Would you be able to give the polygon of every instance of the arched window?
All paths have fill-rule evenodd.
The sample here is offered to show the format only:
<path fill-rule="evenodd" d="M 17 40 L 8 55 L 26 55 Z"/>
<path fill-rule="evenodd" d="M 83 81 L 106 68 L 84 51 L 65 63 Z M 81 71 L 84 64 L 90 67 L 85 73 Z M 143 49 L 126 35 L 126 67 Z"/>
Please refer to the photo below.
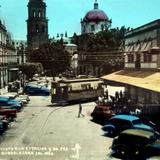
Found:
<path fill-rule="evenodd" d="M 33 10 L 33 17 L 36 17 L 36 12 L 37 11 Z"/>
<path fill-rule="evenodd" d="M 91 25 L 91 31 L 95 31 L 95 25 Z"/>
<path fill-rule="evenodd" d="M 83 27 L 83 31 L 85 34 L 86 30 L 86 27 L 84 25 Z"/>
<path fill-rule="evenodd" d="M 38 12 L 38 17 L 41 17 L 42 15 L 40 9 Z"/>
<path fill-rule="evenodd" d="M 104 29 L 104 25 L 101 25 L 101 31 L 105 30 Z"/>
<path fill-rule="evenodd" d="M 37 24 L 36 23 L 35 28 L 35 29 L 38 34 L 39 30 L 39 25 Z"/>
<path fill-rule="evenodd" d="M 42 33 L 46 32 L 45 31 L 45 26 L 43 24 L 42 29 Z"/>

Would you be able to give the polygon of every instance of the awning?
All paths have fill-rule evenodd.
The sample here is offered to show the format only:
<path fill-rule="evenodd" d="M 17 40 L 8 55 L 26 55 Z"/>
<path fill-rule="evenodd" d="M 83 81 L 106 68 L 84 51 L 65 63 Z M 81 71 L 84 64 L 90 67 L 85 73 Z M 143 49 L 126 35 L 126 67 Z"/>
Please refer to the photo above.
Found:
<path fill-rule="evenodd" d="M 152 43 L 151 41 L 147 42 L 146 42 L 142 45 L 141 50 L 143 52 L 149 51 L 151 49 Z"/>
<path fill-rule="evenodd" d="M 101 78 L 105 80 L 122 84 L 126 84 L 150 90 L 157 92 L 160 92 L 160 72 L 146 71 L 135 71 L 123 70 L 118 72 L 117 72 L 101 77 Z"/>
<path fill-rule="evenodd" d="M 134 50 L 136 52 L 138 52 L 140 49 L 141 45 L 139 44 L 137 44 Z"/>
<path fill-rule="evenodd" d="M 125 52 L 129 52 L 129 51 L 131 47 L 132 46 L 126 46 L 125 48 Z"/>

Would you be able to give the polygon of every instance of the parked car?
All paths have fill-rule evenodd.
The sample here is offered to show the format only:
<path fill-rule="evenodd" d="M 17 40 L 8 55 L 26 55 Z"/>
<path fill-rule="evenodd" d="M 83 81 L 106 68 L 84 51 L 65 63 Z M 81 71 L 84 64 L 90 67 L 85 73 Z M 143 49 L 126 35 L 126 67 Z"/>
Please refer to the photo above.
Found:
<path fill-rule="evenodd" d="M 0 97 L 4 97 L 12 99 L 15 99 L 17 97 L 18 93 L 16 92 L 6 92 L 8 93 L 4 93 L 3 95 L 0 95 Z"/>
<path fill-rule="evenodd" d="M 152 127 L 147 125 L 143 123 L 142 122 L 139 118 L 139 117 L 131 115 L 125 115 L 121 114 L 123 115 L 116 115 L 111 118 L 102 128 L 105 132 L 106 135 L 110 136 L 114 136 L 123 131 L 127 129 L 137 128 L 138 130 L 138 128 L 146 130 L 150 130 L 153 131 L 153 128 Z"/>
<path fill-rule="evenodd" d="M 103 122 L 105 122 L 115 115 L 114 111 L 113 111 L 111 106 L 101 105 L 97 105 L 94 109 L 92 113 L 91 114 L 91 118 L 92 116 L 93 120 Z"/>
<path fill-rule="evenodd" d="M 4 131 L 3 127 L 3 123 L 0 119 L 0 135 L 3 135 Z"/>
<path fill-rule="evenodd" d="M 9 124 L 9 120 L 5 117 L 7 116 L 0 116 L 0 122 L 1 120 L 3 127 L 2 125 L 3 129 L 3 133 L 4 132 L 8 129 Z"/>
<path fill-rule="evenodd" d="M 160 156 L 160 137 L 155 132 L 143 130 L 141 129 L 127 129 L 119 134 L 116 138 L 114 138 L 111 148 L 113 152 L 116 156 L 128 158 L 137 159 L 142 159 L 154 156 Z"/>
<path fill-rule="evenodd" d="M 11 122 L 13 122 L 17 117 L 17 110 L 13 109 L 0 109 L 0 115 L 4 116 Z"/>
<path fill-rule="evenodd" d="M 23 106 L 23 104 L 21 102 L 14 100 L 11 99 L 6 97 L 0 97 L 0 108 L 11 109 L 17 109 L 15 110 L 20 111 Z"/>
<path fill-rule="evenodd" d="M 3 97 L 4 97 L 16 100 L 22 102 L 23 104 L 27 104 L 30 100 L 28 95 L 22 94 L 18 94 L 15 92 L 10 92 L 6 93 L 0 96 Z"/>
<path fill-rule="evenodd" d="M 24 88 L 24 92 L 29 95 L 41 95 L 46 96 L 50 95 L 50 93 L 49 89 L 45 88 L 47 87 L 36 86 L 28 85 Z"/>

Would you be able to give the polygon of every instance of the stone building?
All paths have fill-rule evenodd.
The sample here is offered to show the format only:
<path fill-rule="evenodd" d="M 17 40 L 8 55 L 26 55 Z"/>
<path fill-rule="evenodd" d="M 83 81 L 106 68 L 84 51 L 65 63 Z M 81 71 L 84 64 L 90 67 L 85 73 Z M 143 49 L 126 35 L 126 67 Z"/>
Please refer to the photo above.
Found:
<path fill-rule="evenodd" d="M 12 40 L 12 44 L 16 50 L 17 59 L 17 63 L 20 64 L 26 63 L 26 59 L 27 61 L 26 56 L 27 42 L 26 40 Z"/>
<path fill-rule="evenodd" d="M 7 72 L 8 74 L 7 70 L 6 59 L 7 55 L 6 57 L 7 52 L 6 52 L 7 36 L 7 31 L 5 25 L 4 27 L 4 23 L 3 25 L 1 20 L 0 22 L 0 88 L 4 87 L 5 85 L 8 81 Z"/>
<path fill-rule="evenodd" d="M 42 0 L 29 0 L 28 7 L 28 12 L 27 29 L 27 38 L 28 48 L 32 50 L 37 49 L 38 49 L 41 44 L 48 42 L 48 20 L 46 16 L 46 5 L 44 1 Z"/>
<path fill-rule="evenodd" d="M 124 53 L 125 61 L 125 65 L 124 70 L 108 75 L 102 77 L 108 84 L 113 83 L 125 86 L 126 92 L 129 98 L 134 102 L 142 107 L 141 109 L 147 108 L 145 110 L 145 112 L 152 113 L 160 113 L 160 21 L 159 19 L 139 27 L 128 32 L 125 37 L 125 55 Z"/>
<path fill-rule="evenodd" d="M 5 25 L 1 23 L 3 22 L 0 19 L 0 88 L 1 88 L 5 87 L 8 83 L 8 82 L 16 80 L 18 76 L 18 69 L 19 71 L 17 64 L 17 57 L 15 49 L 11 42 L 11 35 L 7 30 Z"/>
<path fill-rule="evenodd" d="M 104 11 L 99 9 L 99 7 L 97 1 L 98 0 L 95 0 L 94 7 L 94 9 L 87 12 L 83 19 L 81 21 L 81 34 L 91 33 L 95 33 L 94 34 L 100 31 L 102 31 L 108 28 L 111 24 L 111 22 Z"/>
<path fill-rule="evenodd" d="M 160 44 L 160 32 L 159 34 L 160 28 L 160 20 L 156 20 L 156 21 L 151 22 L 135 29 L 125 34 L 125 68 L 128 69 L 133 69 L 140 70 L 151 69 L 156 70 L 160 68 L 159 50 Z"/>

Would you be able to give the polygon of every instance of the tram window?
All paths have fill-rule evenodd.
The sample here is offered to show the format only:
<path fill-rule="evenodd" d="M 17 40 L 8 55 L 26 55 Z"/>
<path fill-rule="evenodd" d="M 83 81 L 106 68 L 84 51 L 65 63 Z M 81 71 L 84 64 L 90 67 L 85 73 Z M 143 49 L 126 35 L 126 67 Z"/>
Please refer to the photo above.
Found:
<path fill-rule="evenodd" d="M 56 89 L 52 89 L 52 93 L 55 94 L 56 94 Z"/>
<path fill-rule="evenodd" d="M 70 87 L 72 86 L 68 87 L 68 91 L 72 91 L 72 87 Z"/>
<path fill-rule="evenodd" d="M 81 86 L 82 90 L 89 90 L 91 87 L 91 85 L 89 84 L 82 84 Z"/>

